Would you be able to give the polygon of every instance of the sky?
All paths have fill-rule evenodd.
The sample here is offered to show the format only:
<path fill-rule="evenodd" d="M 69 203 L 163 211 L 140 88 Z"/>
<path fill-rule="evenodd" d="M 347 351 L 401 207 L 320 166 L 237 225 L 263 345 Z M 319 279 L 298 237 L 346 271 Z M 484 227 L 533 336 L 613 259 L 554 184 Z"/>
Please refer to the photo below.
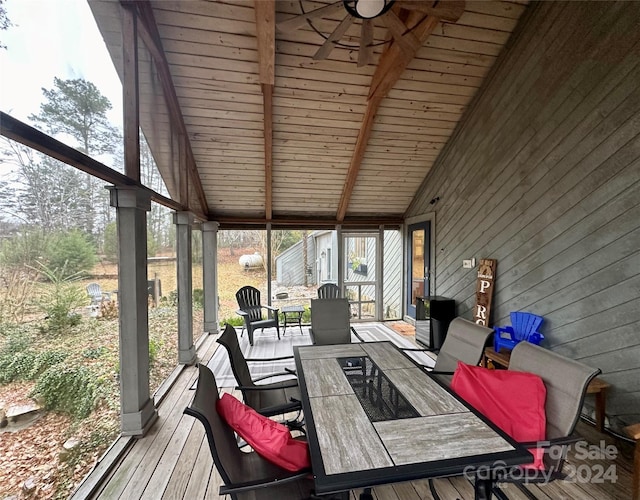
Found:
<path fill-rule="evenodd" d="M 111 101 L 113 108 L 107 115 L 114 125 L 121 127 L 122 119 L 122 92 L 120 82 L 86 0 L 5 0 L 4 5 L 9 21 L 14 25 L 0 33 L 0 44 L 5 45 L 7 49 L 0 49 L 0 110 L 22 121 L 29 123 L 27 116 L 38 112 L 43 99 L 42 88 L 52 89 L 54 77 L 65 79 L 83 78 L 95 84 L 102 94 Z M 0 163 L 0 180 L 7 172 L 7 167 Z"/>

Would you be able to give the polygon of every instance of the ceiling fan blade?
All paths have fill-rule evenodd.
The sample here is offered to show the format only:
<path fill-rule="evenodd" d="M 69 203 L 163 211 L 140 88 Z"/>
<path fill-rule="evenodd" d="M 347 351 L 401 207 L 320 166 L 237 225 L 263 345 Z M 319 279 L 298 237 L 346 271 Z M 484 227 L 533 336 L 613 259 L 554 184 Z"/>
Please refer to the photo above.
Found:
<path fill-rule="evenodd" d="M 465 8 L 465 0 L 442 0 L 430 2 L 427 2 L 423 0 L 397 0 L 397 4 L 402 8 L 408 10 L 413 10 L 421 12 L 425 14 L 433 16 L 445 21 L 455 22 L 463 15 Z"/>
<path fill-rule="evenodd" d="M 313 60 L 323 60 L 328 56 L 335 46 L 335 42 L 339 42 L 342 37 L 346 32 L 352 23 L 354 18 L 348 14 L 346 16 L 331 34 L 324 43 L 313 56 Z"/>
<path fill-rule="evenodd" d="M 373 41 L 373 21 L 370 19 L 364 19 L 362 23 L 361 30 L 360 43 L 358 55 L 358 61 L 357 66 L 362 67 L 368 65 L 370 62 L 373 51 L 372 43 Z"/>
<path fill-rule="evenodd" d="M 392 10 L 379 17 L 384 23 L 391 33 L 395 41 L 406 51 L 415 51 L 422 45 L 416 37 Z"/>
<path fill-rule="evenodd" d="M 312 20 L 325 15 L 329 16 L 335 13 L 344 11 L 343 2 L 340 0 L 336 2 L 317 9 L 285 20 L 276 24 L 277 29 L 284 32 L 292 31 L 301 27 L 307 23 L 307 20 Z"/>

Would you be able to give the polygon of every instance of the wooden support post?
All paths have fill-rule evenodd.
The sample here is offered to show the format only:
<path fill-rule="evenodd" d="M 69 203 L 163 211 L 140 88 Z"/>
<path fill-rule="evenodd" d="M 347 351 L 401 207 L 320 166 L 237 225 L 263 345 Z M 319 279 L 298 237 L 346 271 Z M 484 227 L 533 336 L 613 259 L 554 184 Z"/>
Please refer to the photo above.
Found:
<path fill-rule="evenodd" d="M 110 187 L 111 206 L 115 207 L 118 235 L 119 261 L 118 281 L 119 301 L 119 312 L 120 393 L 121 431 L 123 435 L 143 436 L 158 416 L 150 395 L 149 378 L 148 296 L 147 253 L 147 228 L 146 213 L 151 207 L 149 195 L 141 189 L 129 187 Z"/>
<path fill-rule="evenodd" d="M 197 360 L 193 338 L 192 288 L 192 228 L 194 220 L 193 214 L 189 212 L 175 212 L 174 217 L 174 223 L 176 227 L 177 257 L 177 281 L 178 303 L 178 360 L 179 364 L 193 365 Z"/>

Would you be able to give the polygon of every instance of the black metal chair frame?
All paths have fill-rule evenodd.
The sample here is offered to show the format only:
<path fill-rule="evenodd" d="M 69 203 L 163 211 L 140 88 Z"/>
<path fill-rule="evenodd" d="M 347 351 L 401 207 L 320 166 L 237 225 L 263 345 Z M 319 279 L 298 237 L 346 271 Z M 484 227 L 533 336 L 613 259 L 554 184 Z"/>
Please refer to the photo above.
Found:
<path fill-rule="evenodd" d="M 239 449 L 234 432 L 217 413 L 218 389 L 213 373 L 204 365 L 199 365 L 199 376 L 197 389 L 192 404 L 184 410 L 185 414 L 192 416 L 199 420 L 204 427 L 214 463 L 224 482 L 219 491 L 220 496 L 230 495 L 233 500 L 283 498 L 299 499 L 314 498 L 312 491 L 313 483 L 310 469 L 292 473 L 264 459 L 255 452 L 244 452 Z"/>
<path fill-rule="evenodd" d="M 349 301 L 345 298 L 320 298 L 311 300 L 311 326 L 309 331 L 313 345 L 324 345 L 342 343 L 351 343 L 351 333 L 361 342 L 363 342 L 362 338 L 350 324 Z"/>
<path fill-rule="evenodd" d="M 434 367 L 430 368 L 423 365 L 423 369 L 434 375 L 441 376 L 441 380 L 448 384 L 449 380 L 442 378 L 452 376 L 459 360 L 472 365 L 478 365 L 482 357 L 484 349 L 488 342 L 493 330 L 474 323 L 458 316 L 450 323 L 447 335 L 443 344 L 439 350 L 426 348 L 402 348 L 403 351 L 426 352 L 438 353 Z"/>
<path fill-rule="evenodd" d="M 528 498 L 536 499 L 525 487 L 525 483 L 545 483 L 555 480 L 562 480 L 567 478 L 562 471 L 568 445 L 578 442 L 581 438 L 573 434 L 581 412 L 588 385 L 602 371 L 523 340 L 515 346 L 510 359 L 509 370 L 522 371 L 536 374 L 541 377 L 547 390 L 545 406 L 546 420 L 546 440 L 542 443 L 519 443 L 528 448 L 544 448 L 544 471 L 534 470 L 535 474 L 522 474 L 520 470 L 507 471 L 495 478 L 496 482 L 514 483 Z M 494 495 L 501 500 L 508 500 L 506 494 L 495 485 L 493 491 Z"/>
<path fill-rule="evenodd" d="M 294 370 L 286 369 L 282 372 L 273 373 L 252 379 L 248 363 L 268 362 L 293 359 L 293 355 L 273 358 L 245 358 L 240 348 L 237 337 L 237 333 L 234 327 L 228 324 L 217 340 L 227 351 L 233 373 L 238 384 L 236 388 L 242 392 L 244 402 L 263 415 L 269 417 L 296 411 L 300 414 L 302 406 L 299 397 L 299 388 L 297 378 Z M 294 378 L 270 383 L 260 384 L 255 383 L 274 377 L 287 375 Z M 294 429 L 303 430 L 299 419 L 295 418 L 284 423 Z M 263 404 L 267 400 L 267 405 Z"/>

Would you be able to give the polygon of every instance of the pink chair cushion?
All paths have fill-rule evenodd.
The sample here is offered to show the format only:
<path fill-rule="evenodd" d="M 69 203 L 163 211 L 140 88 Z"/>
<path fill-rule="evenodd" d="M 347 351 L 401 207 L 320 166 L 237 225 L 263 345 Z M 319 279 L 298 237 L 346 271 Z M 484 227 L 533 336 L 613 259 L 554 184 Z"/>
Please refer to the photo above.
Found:
<path fill-rule="evenodd" d="M 536 442 L 545 440 L 546 419 L 545 410 L 546 389 L 541 378 L 536 374 L 507 370 L 492 370 L 477 366 L 473 366 L 458 362 L 458 366 L 453 376 L 451 387 L 456 393 L 517 442 Z M 532 449 L 531 452 L 534 456 L 534 463 L 521 466 L 525 468 L 544 469 L 542 449 Z"/>
<path fill-rule="evenodd" d="M 309 451 L 307 442 L 294 439 L 287 427 L 260 414 L 228 393 L 224 393 L 221 399 L 216 402 L 217 410 L 220 415 L 234 431 L 246 441 L 259 455 L 273 463 L 287 470 L 295 472 L 310 467 Z"/>

